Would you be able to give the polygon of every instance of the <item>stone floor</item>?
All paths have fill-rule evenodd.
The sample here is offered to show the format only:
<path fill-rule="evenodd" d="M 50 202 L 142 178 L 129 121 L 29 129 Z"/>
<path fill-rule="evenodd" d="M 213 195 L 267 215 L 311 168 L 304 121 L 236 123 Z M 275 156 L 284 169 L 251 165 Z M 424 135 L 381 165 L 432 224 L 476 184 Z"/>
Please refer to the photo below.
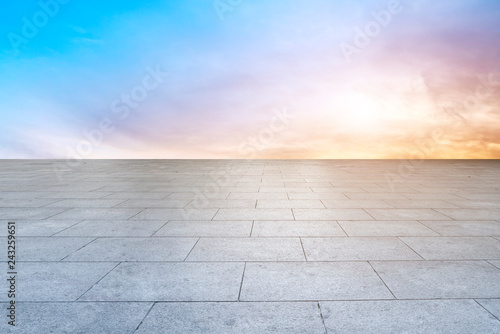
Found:
<path fill-rule="evenodd" d="M 77 166 L 61 161 L 0 161 L 0 233 L 4 267 L 0 300 L 4 315 L 0 328 L 1 333 L 402 333 L 500 333 L 500 161 L 292 160 L 93 160 Z M 16 222 L 17 249 L 16 328 L 7 325 L 7 221 Z"/>

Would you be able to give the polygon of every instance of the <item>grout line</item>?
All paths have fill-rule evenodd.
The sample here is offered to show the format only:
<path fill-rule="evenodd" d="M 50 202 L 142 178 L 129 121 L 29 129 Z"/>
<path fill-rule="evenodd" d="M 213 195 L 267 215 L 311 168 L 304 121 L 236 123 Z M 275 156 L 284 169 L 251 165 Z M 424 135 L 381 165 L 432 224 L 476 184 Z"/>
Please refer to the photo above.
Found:
<path fill-rule="evenodd" d="M 85 221 L 86 220 L 81 220 L 76 223 L 61 230 L 57 232 L 50 235 L 49 237 L 53 237 L 56 236 L 57 238 L 57 234 L 58 234 L 75 226 Z M 43 236 L 38 236 L 41 237 Z M 38 237 L 37 235 L 36 237 Z"/>
<path fill-rule="evenodd" d="M 319 311 L 321 320 L 324 327 L 325 333 L 326 334 L 328 334 L 328 331 L 325 323 L 324 318 L 321 307 L 319 302 L 318 300 L 317 304 Z"/>
<path fill-rule="evenodd" d="M 242 300 L 240 300 L 242 289 L 244 278 L 246 267 L 247 262 L 245 262 L 244 267 L 243 273 L 242 274 L 242 278 L 240 283 L 240 287 L 237 301 L 239 302 Z"/>
<path fill-rule="evenodd" d="M 139 324 L 134 331 L 134 333 L 138 331 L 136 330 L 139 330 L 140 326 L 142 325 L 144 321 L 150 313 L 153 308 L 156 304 L 156 302 L 153 302 L 151 306 L 142 319 Z"/>
<path fill-rule="evenodd" d="M 131 219 L 137 216 L 141 213 L 147 209 L 149 208 L 145 208 L 141 210 L 137 213 L 133 215 L 127 219 L 125 220 L 133 220 Z"/>
<path fill-rule="evenodd" d="M 64 261 L 65 259 L 79 251 L 84 248 L 98 239 L 99 239 L 99 237 L 95 237 L 95 238 L 81 247 L 76 250 L 65 256 L 57 262 L 61 261 Z"/>
<path fill-rule="evenodd" d="M 218 213 L 220 209 L 219 207 L 214 215 L 210 220 L 213 221 L 215 217 Z"/>
<path fill-rule="evenodd" d="M 167 220 L 164 224 L 150 235 L 150 237 L 152 237 L 160 230 L 168 224 L 171 220 Z"/>
<path fill-rule="evenodd" d="M 346 236 L 347 237 L 351 237 L 344 229 L 340 222 L 338 220 L 334 221 L 336 222 L 338 226 L 339 226 Z"/>
<path fill-rule="evenodd" d="M 397 300 L 398 299 L 388 286 L 386 283 L 375 269 L 371 263 L 372 262 L 368 261 L 367 262 L 371 267 L 372 269 L 383 283 L 390 293 L 391 293 L 395 300 Z"/>
<path fill-rule="evenodd" d="M 115 269 L 123 262 L 119 262 L 109 271 L 94 284 L 81 295 L 74 301 L 77 301 L 82 297 L 88 292 L 101 281 Z"/>
<path fill-rule="evenodd" d="M 485 310 L 496 319 L 499 321 L 500 321 L 500 318 L 496 316 L 496 315 L 491 312 L 485 307 L 480 303 L 476 300 L 478 299 L 473 299 L 477 304 Z"/>
<path fill-rule="evenodd" d="M 254 226 L 254 222 L 256 221 L 252 220 L 252 224 L 250 234 L 249 238 L 250 237 L 252 237 L 253 230 Z"/>
<path fill-rule="evenodd" d="M 411 250 L 423 260 L 427 260 L 426 259 L 422 257 L 422 256 L 406 243 L 400 238 L 403 238 L 399 236 L 395 237 L 399 240 Z"/>
<path fill-rule="evenodd" d="M 185 262 L 195 247 L 200 240 L 201 238 L 200 236 L 193 246 L 187 255 L 182 262 Z"/>
<path fill-rule="evenodd" d="M 422 221 L 418 220 L 416 221 L 429 229 L 434 232 L 438 234 L 439 237 L 444 237 L 444 235 L 443 235 L 437 231 L 433 229 L 429 226 L 425 224 L 425 221 Z"/>
<path fill-rule="evenodd" d="M 306 262 L 308 262 L 308 261 L 304 248 L 302 240 L 302 237 L 299 237 L 299 239 L 303 252 L 304 257 Z"/>

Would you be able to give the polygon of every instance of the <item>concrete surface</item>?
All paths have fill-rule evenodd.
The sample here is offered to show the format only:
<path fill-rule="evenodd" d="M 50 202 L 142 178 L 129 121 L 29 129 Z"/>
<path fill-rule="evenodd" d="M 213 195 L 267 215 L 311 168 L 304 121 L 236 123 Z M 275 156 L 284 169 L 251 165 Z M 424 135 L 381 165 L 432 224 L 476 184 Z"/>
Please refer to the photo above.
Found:
<path fill-rule="evenodd" d="M 500 333 L 500 161 L 422 160 L 413 163 L 393 160 L 95 160 L 68 165 L 65 161 L 3 160 L 0 164 L 0 242 L 4 251 L 0 304 L 4 314 L 0 329 L 2 333 L 395 333 Z M 7 325 L 7 221 L 16 221 L 16 323 L 16 328 Z"/>

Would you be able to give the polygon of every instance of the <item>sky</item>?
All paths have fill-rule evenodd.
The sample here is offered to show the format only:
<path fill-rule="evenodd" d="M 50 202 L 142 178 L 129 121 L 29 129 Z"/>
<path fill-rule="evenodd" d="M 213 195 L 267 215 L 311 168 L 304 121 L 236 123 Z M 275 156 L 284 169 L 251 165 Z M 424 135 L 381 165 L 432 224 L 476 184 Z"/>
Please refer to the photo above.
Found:
<path fill-rule="evenodd" d="M 94 0 L 8 1 L 0 15 L 0 159 L 42 158 L 47 159 L 185 159 L 189 158 L 280 159 L 498 159 L 500 155 L 500 0 L 359 0 L 164 0 L 160 1 Z"/>

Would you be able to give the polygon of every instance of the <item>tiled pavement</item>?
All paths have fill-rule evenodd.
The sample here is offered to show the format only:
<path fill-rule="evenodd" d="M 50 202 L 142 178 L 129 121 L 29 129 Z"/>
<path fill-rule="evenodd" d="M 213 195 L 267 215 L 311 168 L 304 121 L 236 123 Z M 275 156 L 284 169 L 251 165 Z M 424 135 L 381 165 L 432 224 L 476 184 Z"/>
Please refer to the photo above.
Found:
<path fill-rule="evenodd" d="M 61 161 L 33 161 L 0 161 L 0 240 L 5 258 L 3 274 L 6 278 L 7 221 L 16 221 L 18 273 L 17 284 L 17 328 L 7 326 L 7 284 L 5 278 L 0 296 L 3 313 L 0 333 L 393 333 L 500 333 L 500 161 L 418 161 L 413 163 L 387 160 L 131 160 L 88 161 L 74 168 Z"/>

